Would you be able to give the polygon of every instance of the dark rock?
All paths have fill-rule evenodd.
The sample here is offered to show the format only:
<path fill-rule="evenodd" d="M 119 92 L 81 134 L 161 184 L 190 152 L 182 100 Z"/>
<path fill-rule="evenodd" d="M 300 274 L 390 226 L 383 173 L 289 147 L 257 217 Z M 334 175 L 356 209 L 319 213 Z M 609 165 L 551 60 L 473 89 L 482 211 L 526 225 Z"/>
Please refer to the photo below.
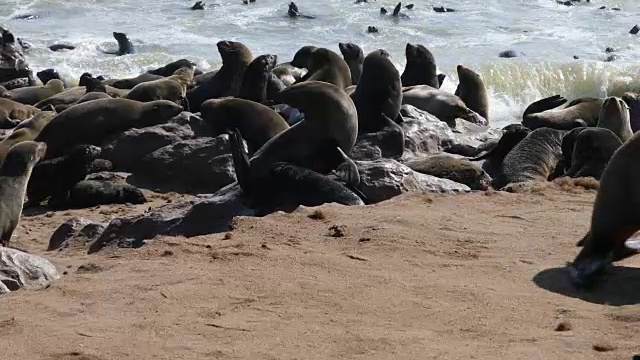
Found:
<path fill-rule="evenodd" d="M 52 51 L 69 50 L 74 50 L 76 47 L 72 45 L 66 44 L 54 44 L 47 47 Z"/>
<path fill-rule="evenodd" d="M 106 226 L 82 217 L 73 217 L 58 227 L 54 232 L 49 241 L 47 251 L 50 251 L 71 246 L 79 245 L 83 247 L 88 243 L 94 240 L 96 236 L 102 232 Z"/>
<path fill-rule="evenodd" d="M 56 267 L 47 260 L 41 257 L 29 254 L 10 248 L 2 247 L 0 250 L 0 295 L 23 288 L 30 289 L 40 289 L 46 287 L 53 281 L 61 277 L 56 268 Z"/>
<path fill-rule="evenodd" d="M 106 171 L 112 171 L 113 169 L 113 165 L 111 161 L 103 159 L 95 159 L 91 164 L 89 168 L 89 172 L 90 174 L 95 173 Z"/>
<path fill-rule="evenodd" d="M 182 141 L 163 147 L 144 157 L 133 171 L 135 177 L 159 183 L 195 188 L 208 192 L 213 192 L 235 181 L 235 174 L 229 148 L 229 136 L 224 134 L 214 138 L 200 138 Z"/>
<path fill-rule="evenodd" d="M 93 180 L 83 180 L 72 187 L 65 199 L 61 199 L 54 204 L 49 203 L 56 209 L 78 209 L 92 207 L 100 205 L 119 204 L 142 204 L 148 201 L 141 191 L 133 185 L 107 181 Z"/>

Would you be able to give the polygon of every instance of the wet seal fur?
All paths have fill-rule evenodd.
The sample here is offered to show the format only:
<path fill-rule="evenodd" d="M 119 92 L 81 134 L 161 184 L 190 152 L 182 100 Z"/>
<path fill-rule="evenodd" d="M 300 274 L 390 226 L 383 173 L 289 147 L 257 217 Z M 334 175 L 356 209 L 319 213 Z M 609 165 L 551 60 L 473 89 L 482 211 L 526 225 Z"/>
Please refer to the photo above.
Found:
<path fill-rule="evenodd" d="M 170 101 L 160 100 L 143 103 L 132 100 L 120 98 L 116 99 L 101 99 L 78 104 L 58 114 L 40 133 L 36 140 L 47 143 L 48 149 L 48 157 L 60 156 L 64 150 L 79 144 L 98 144 L 108 136 L 122 132 L 132 128 L 140 128 L 164 123 L 182 112 L 182 107 Z"/>
<path fill-rule="evenodd" d="M 576 137 L 573 149 L 571 153 L 571 166 L 564 175 L 575 178 L 582 177 L 593 177 L 599 181 L 608 163 L 615 152 L 623 143 L 615 133 L 607 128 L 583 128 Z"/>
<path fill-rule="evenodd" d="M 441 83 L 440 82 L 437 73 L 436 62 L 432 53 L 424 46 L 419 44 L 415 45 L 407 43 L 405 51 L 405 54 L 407 62 L 403 73 L 402 74 L 401 79 L 403 86 L 424 85 L 428 85 L 436 89 L 440 88 Z"/>
<path fill-rule="evenodd" d="M 44 158 L 46 151 L 46 144 L 30 141 L 25 141 L 14 146 L 10 149 L 0 170 L 0 245 L 5 247 L 9 245 L 13 233 L 19 222 L 22 212 L 27 184 L 34 166 L 40 159 Z"/>
<path fill-rule="evenodd" d="M 590 229 L 577 245 L 583 247 L 568 268 L 570 277 L 576 286 L 581 287 L 592 285 L 596 279 L 610 263 L 622 260 L 639 252 L 626 247 L 625 243 L 640 227 L 640 212 L 638 206 L 640 199 L 636 187 L 640 180 L 637 163 L 640 156 L 640 133 L 637 133 L 616 151 L 606 167 L 602 176 L 592 212 Z"/>
<path fill-rule="evenodd" d="M 356 107 L 358 115 L 358 130 L 359 134 L 372 133 L 377 133 L 377 137 L 383 139 L 380 145 L 388 145 L 380 148 L 384 157 L 401 157 L 404 151 L 404 133 L 402 129 L 394 120 L 401 118 L 400 113 L 402 98 L 402 89 L 399 73 L 391 61 L 389 53 L 384 50 L 378 49 L 368 54 L 364 60 L 362 76 L 351 97 Z"/>
<path fill-rule="evenodd" d="M 600 110 L 604 99 L 596 98 L 580 98 L 572 101 L 561 108 L 559 107 L 568 101 L 559 95 L 555 95 L 537 101 L 529 105 L 524 111 L 522 124 L 532 130 L 543 127 L 553 128 L 560 130 L 570 130 L 576 127 L 585 126 L 596 126 L 598 121 Z"/>
<path fill-rule="evenodd" d="M 489 100 L 486 88 L 482 79 L 477 73 L 472 70 L 461 65 L 457 65 L 457 72 L 459 79 L 459 84 L 454 94 L 460 98 L 466 105 L 470 109 L 489 121 Z"/>
<path fill-rule="evenodd" d="M 364 58 L 363 50 L 357 45 L 353 43 L 344 43 L 340 42 L 338 45 L 341 53 L 350 70 L 352 82 L 352 85 L 357 85 L 360 77 L 362 73 Z"/>
<path fill-rule="evenodd" d="M 311 49 L 304 47 L 298 51 L 291 62 L 291 65 L 300 68 L 305 68 L 309 71 L 303 77 L 300 81 L 321 81 L 330 83 L 344 89 L 351 85 L 351 73 L 348 65 L 341 56 L 329 49 L 323 48 L 315 48 Z"/>
<path fill-rule="evenodd" d="M 615 97 L 609 97 L 603 101 L 601 108 L 597 127 L 601 128 L 605 128 L 610 130 L 619 137 L 622 142 L 625 142 L 633 136 L 633 132 L 631 128 L 629 107 L 621 98 Z"/>
<path fill-rule="evenodd" d="M 135 49 L 133 45 L 129 39 L 126 34 L 118 32 L 113 32 L 112 34 L 114 38 L 118 44 L 118 51 L 103 51 L 103 53 L 108 54 L 120 56 L 130 54 L 135 54 Z"/>

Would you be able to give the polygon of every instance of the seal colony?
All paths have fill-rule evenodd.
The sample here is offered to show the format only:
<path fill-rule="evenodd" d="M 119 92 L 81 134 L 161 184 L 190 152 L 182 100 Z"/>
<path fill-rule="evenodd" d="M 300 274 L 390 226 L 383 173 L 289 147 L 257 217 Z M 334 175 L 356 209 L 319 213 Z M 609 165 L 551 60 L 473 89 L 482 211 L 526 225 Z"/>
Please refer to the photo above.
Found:
<path fill-rule="evenodd" d="M 380 195 L 374 175 L 394 180 L 392 175 L 366 173 L 367 167 L 396 167 L 402 172 L 444 179 L 467 189 L 514 191 L 521 183 L 550 181 L 562 177 L 592 177 L 601 182 L 594 207 L 591 228 L 579 244 L 583 248 L 569 267 L 570 278 L 579 286 L 589 283 L 608 264 L 637 253 L 623 244 L 640 226 L 635 215 L 638 195 L 632 187 L 638 176 L 639 136 L 634 134 L 637 96 L 631 92 L 619 97 L 567 99 L 557 94 L 531 103 L 519 119 L 495 135 L 489 119 L 490 102 L 482 76 L 463 64 L 457 64 L 458 83 L 454 94 L 440 88 L 445 77 L 439 73 L 434 56 L 425 44 L 406 43 L 406 67 L 399 72 L 386 49 L 366 51 L 353 42 L 338 42 L 331 48 L 302 43 L 292 58 L 281 62 L 275 54 L 255 54 L 241 41 L 222 40 L 215 43 L 223 65 L 218 69 L 203 73 L 188 59 L 179 59 L 161 67 L 120 79 L 110 79 L 108 74 L 81 73 L 78 86 L 69 86 L 52 67 L 36 73 L 42 84 L 16 83 L 0 89 L 0 128 L 5 129 L 0 142 L 0 226 L 3 245 L 7 245 L 19 219 L 25 198 L 29 207 L 45 206 L 51 209 L 79 208 L 114 203 L 145 203 L 147 198 L 136 186 L 89 176 L 101 166 L 118 172 L 145 167 L 160 157 L 190 155 L 207 163 L 183 161 L 185 167 L 155 179 L 170 185 L 180 177 L 193 177 L 201 167 L 222 170 L 231 178 L 222 185 L 236 183 L 241 203 L 256 215 L 333 202 L 353 206 L 369 204 L 391 196 Z M 121 57 L 136 51 L 126 34 L 113 32 L 120 48 L 112 53 Z M 305 14 L 292 1 L 287 15 L 304 21 L 316 18 Z M 434 133 L 451 134 L 449 139 L 432 146 Z M 391 16 L 406 18 L 399 3 Z M 136 146 L 116 154 L 128 141 Z M 201 139 L 206 139 L 206 146 L 198 149 Z"/>

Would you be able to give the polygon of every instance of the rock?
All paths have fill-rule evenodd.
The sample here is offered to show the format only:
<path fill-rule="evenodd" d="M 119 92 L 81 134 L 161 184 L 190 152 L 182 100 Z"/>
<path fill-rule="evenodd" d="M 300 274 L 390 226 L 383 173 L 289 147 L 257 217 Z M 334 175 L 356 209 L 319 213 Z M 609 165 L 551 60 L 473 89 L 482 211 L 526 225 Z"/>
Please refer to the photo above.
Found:
<path fill-rule="evenodd" d="M 89 174 L 90 174 L 107 171 L 112 171 L 113 169 L 113 164 L 111 161 L 103 159 L 95 159 L 91 164 L 89 168 Z"/>
<path fill-rule="evenodd" d="M 170 124 L 174 124 L 188 127 L 192 133 L 192 137 L 215 137 L 216 134 L 209 124 L 201 118 L 199 113 L 193 114 L 189 112 L 184 111 L 178 115 L 171 119 L 168 123 Z M 183 140 L 187 137 L 182 136 Z"/>
<path fill-rule="evenodd" d="M 12 33 L 4 26 L 0 25 L 0 31 L 3 39 L 7 39 L 10 41 L 3 41 L 0 45 L 0 84 L 4 86 L 9 90 L 24 86 L 35 85 L 35 80 L 19 44 Z"/>
<path fill-rule="evenodd" d="M 117 183 L 126 183 L 126 180 L 130 174 L 123 172 L 114 172 L 105 171 L 101 172 L 93 173 L 88 175 L 85 180 L 90 180 L 105 181 Z"/>
<path fill-rule="evenodd" d="M 47 286 L 53 281 L 61 277 L 54 265 L 47 260 L 41 257 L 29 254 L 10 248 L 2 247 L 0 250 L 0 295 L 23 288 L 30 289 L 40 289 Z"/>
<path fill-rule="evenodd" d="M 442 179 L 432 176 L 418 173 L 412 170 L 408 167 L 394 160 L 388 159 L 380 159 L 375 161 L 356 161 L 360 173 L 361 179 L 358 189 L 366 196 L 369 203 L 375 203 L 386 200 L 406 192 L 440 192 L 451 193 L 466 192 L 470 191 L 470 187 L 446 179 Z"/>
<path fill-rule="evenodd" d="M 133 170 L 133 174 L 138 178 L 175 186 L 186 187 L 192 190 L 197 189 L 211 193 L 235 181 L 235 173 L 231 156 L 229 152 L 229 136 L 224 134 L 214 138 L 199 138 L 177 142 L 161 148 L 144 157 Z"/>
<path fill-rule="evenodd" d="M 68 220 L 61 225 L 55 230 L 50 239 L 47 251 L 55 250 L 61 248 L 67 242 L 78 234 L 80 230 L 89 224 L 93 224 L 94 222 L 88 219 L 80 217 L 73 217 Z"/>

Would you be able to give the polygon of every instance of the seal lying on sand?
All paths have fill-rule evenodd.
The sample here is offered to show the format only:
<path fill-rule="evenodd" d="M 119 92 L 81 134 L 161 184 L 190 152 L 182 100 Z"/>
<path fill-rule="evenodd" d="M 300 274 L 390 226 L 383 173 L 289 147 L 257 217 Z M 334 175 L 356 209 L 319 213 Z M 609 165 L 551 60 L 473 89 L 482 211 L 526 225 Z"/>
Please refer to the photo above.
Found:
<path fill-rule="evenodd" d="M 32 170 L 35 164 L 46 155 L 46 144 L 30 141 L 25 141 L 14 146 L 10 149 L 0 170 L 0 245 L 4 246 L 8 246 L 13 233 L 19 222 L 22 212 L 27 184 L 31 175 Z"/>

